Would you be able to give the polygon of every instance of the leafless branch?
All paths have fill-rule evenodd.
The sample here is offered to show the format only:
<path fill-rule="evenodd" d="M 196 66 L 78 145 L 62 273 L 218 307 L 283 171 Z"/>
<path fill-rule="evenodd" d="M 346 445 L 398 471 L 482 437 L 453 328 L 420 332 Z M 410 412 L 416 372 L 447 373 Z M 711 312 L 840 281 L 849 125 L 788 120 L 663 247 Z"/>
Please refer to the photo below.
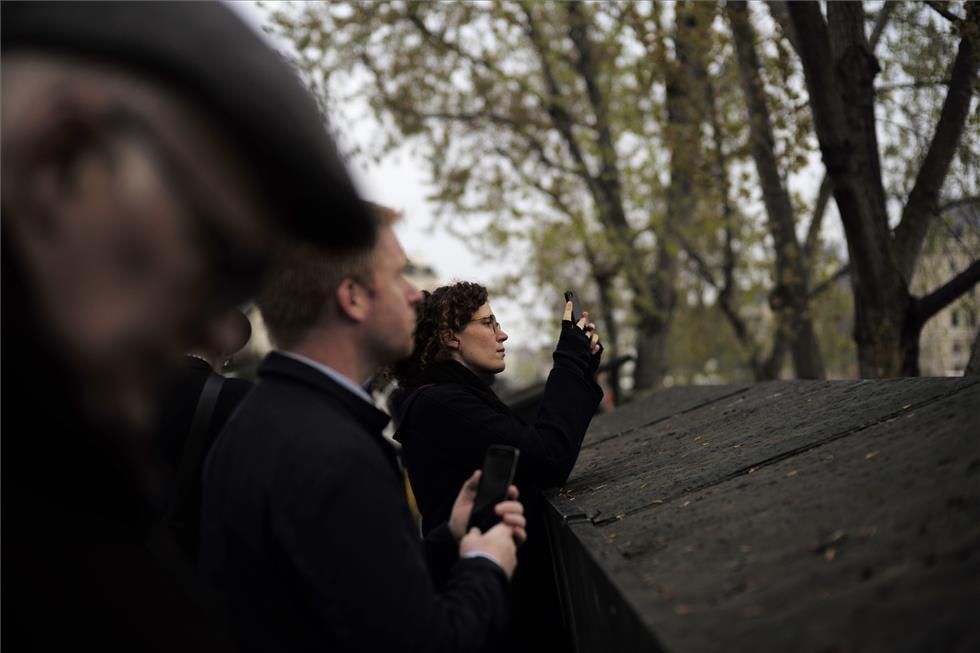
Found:
<path fill-rule="evenodd" d="M 428 29 L 418 11 L 419 5 L 413 5 L 407 16 L 412 25 L 416 27 L 420 34 L 436 47 L 456 54 L 472 64 L 485 70 L 501 80 L 517 84 L 523 93 L 536 97 L 544 103 L 544 98 L 523 79 L 506 73 L 493 66 L 486 60 L 476 56 L 464 49 L 458 44 L 447 41 L 442 34 L 437 34 Z"/>
<path fill-rule="evenodd" d="M 818 191 L 810 224 L 808 228 L 803 247 L 803 255 L 807 265 L 811 265 L 815 249 L 819 240 L 819 236 L 823 218 L 826 212 L 827 207 L 832 194 L 832 184 L 828 175 L 825 172 Z"/>
<path fill-rule="evenodd" d="M 941 310 L 967 292 L 980 281 L 980 260 L 975 260 L 971 265 L 941 286 L 917 301 L 917 315 L 922 325 Z"/>
<path fill-rule="evenodd" d="M 964 33 L 960 41 L 951 71 L 949 90 L 944 100 L 939 120 L 935 127 L 932 138 L 902 213 L 901 221 L 894 231 L 894 242 L 896 256 L 901 272 L 910 279 L 930 221 L 936 210 L 939 192 L 946 177 L 968 119 L 972 97 L 980 64 L 980 44 L 972 35 Z M 967 18 L 973 24 L 980 22 L 980 6 L 976 2 L 967 4 Z"/>
<path fill-rule="evenodd" d="M 892 14 L 897 6 L 897 3 L 891 2 L 884 2 L 876 18 L 869 40 L 869 45 L 873 53 Z"/>
<path fill-rule="evenodd" d="M 886 84 L 875 86 L 876 93 L 882 93 L 889 92 L 893 90 L 899 90 L 923 88 L 932 88 L 940 86 L 949 86 L 949 79 L 940 79 L 938 80 L 918 80 L 910 82 Z"/>
<path fill-rule="evenodd" d="M 938 207 L 938 213 L 944 213 L 963 206 L 980 206 L 980 196 L 969 196 L 947 201 Z"/>
<path fill-rule="evenodd" d="M 849 264 L 845 264 L 829 277 L 815 286 L 810 292 L 810 297 L 811 299 L 815 298 L 832 287 L 837 281 L 849 273 L 850 269 Z"/>
<path fill-rule="evenodd" d="M 958 26 L 963 22 L 964 19 L 950 12 L 938 2 L 931 0 L 927 0 L 926 4 L 937 13 L 951 23 Z"/>

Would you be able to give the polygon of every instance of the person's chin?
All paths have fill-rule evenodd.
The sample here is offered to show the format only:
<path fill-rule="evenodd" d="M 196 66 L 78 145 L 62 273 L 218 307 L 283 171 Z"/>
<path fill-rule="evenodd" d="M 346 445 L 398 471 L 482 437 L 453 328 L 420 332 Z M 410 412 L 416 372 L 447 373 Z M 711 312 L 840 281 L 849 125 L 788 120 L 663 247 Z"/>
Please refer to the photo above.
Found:
<path fill-rule="evenodd" d="M 410 356 L 414 353 L 415 345 L 414 339 L 410 339 L 393 358 L 393 362 L 406 358 Z"/>

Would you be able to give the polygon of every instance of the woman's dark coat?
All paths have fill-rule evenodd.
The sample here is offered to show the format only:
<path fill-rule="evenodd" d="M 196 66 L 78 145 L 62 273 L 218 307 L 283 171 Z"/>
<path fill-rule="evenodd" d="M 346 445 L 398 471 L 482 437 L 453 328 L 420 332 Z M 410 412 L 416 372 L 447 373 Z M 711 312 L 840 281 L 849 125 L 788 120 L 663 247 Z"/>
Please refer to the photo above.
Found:
<path fill-rule="evenodd" d="M 507 444 L 520 449 L 516 480 L 528 518 L 528 543 L 519 550 L 519 564 L 513 582 L 515 646 L 525 650 L 552 651 L 560 640 L 561 617 L 544 525 L 540 515 L 541 490 L 563 485 L 572 471 L 586 431 L 603 393 L 593 378 L 599 357 L 590 355 L 588 338 L 570 322 L 565 320 L 535 424 L 527 425 L 498 399 L 486 382 L 455 361 L 440 361 L 426 370 L 401 405 L 403 413 L 397 437 L 403 446 L 403 456 L 423 520 L 424 533 L 448 519 L 458 488 L 482 463 L 488 445 Z"/>

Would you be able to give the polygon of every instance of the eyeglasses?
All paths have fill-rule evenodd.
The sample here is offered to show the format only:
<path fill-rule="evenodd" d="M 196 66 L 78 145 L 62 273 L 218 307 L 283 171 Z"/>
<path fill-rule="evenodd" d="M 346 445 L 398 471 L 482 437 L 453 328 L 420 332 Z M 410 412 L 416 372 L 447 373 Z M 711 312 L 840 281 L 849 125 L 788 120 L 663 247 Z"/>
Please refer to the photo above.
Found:
<path fill-rule="evenodd" d="M 475 319 L 469 321 L 470 323 L 474 322 L 478 322 L 482 324 L 486 327 L 490 329 L 495 333 L 499 333 L 501 326 L 494 315 L 484 317 Z"/>

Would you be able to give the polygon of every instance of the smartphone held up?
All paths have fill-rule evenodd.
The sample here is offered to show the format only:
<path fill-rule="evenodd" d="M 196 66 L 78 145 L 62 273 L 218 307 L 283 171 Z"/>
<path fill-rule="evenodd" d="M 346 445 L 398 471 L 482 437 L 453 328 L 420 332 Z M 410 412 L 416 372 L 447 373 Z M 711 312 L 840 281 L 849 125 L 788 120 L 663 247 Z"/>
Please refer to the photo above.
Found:
<path fill-rule="evenodd" d="M 571 323 L 576 323 L 581 315 L 581 305 L 577 293 L 573 290 L 569 290 L 564 293 L 565 302 L 572 301 L 572 306 Z"/>

